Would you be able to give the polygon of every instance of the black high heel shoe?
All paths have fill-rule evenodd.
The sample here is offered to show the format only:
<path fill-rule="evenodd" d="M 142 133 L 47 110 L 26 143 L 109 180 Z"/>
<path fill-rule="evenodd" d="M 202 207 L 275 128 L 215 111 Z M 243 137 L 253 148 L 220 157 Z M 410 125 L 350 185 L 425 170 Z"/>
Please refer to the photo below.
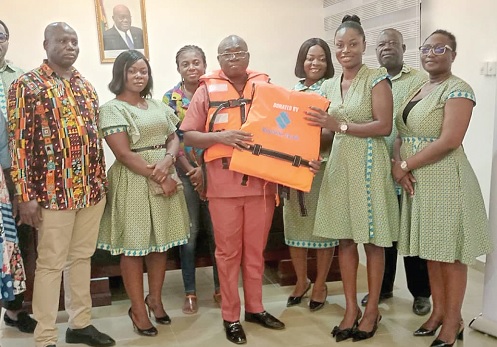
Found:
<path fill-rule="evenodd" d="M 128 314 L 132 322 L 134 330 L 140 335 L 145 336 L 152 337 L 157 335 L 158 334 L 158 330 L 153 326 L 151 328 L 145 329 L 141 329 L 138 327 L 133 319 L 132 314 L 132 312 L 131 307 L 128 312 Z"/>
<path fill-rule="evenodd" d="M 456 337 L 452 343 L 449 343 L 439 339 L 438 338 L 434 340 L 430 346 L 431 347 L 450 347 L 454 345 L 457 340 L 463 341 L 464 335 L 464 323 L 462 322 L 461 321 L 462 325 L 459 331 L 457 332 Z"/>
<path fill-rule="evenodd" d="M 154 311 L 154 316 L 155 320 L 158 324 L 167 325 L 171 324 L 171 320 L 168 314 L 162 317 L 157 317 Z M 153 313 L 153 311 L 150 307 L 148 300 L 149 295 L 147 295 L 144 301 L 146 305 L 149 317 L 151 317 L 151 310 Z"/>
<path fill-rule="evenodd" d="M 298 296 L 289 296 L 287 301 L 287 305 L 285 306 L 289 307 L 297 305 L 301 303 L 302 299 L 307 293 L 310 289 L 312 284 L 309 280 L 306 290 L 304 291 L 302 295 Z"/>
<path fill-rule="evenodd" d="M 372 330 L 369 332 L 358 330 L 359 329 L 354 330 L 353 334 L 353 342 L 355 342 L 368 339 L 373 337 L 374 336 L 376 332 L 378 327 L 378 323 L 381 321 L 382 317 L 381 315 L 378 315 Z"/>
<path fill-rule="evenodd" d="M 337 343 L 348 339 L 352 337 L 355 330 L 358 325 L 360 320 L 362 316 L 362 312 L 359 308 L 358 311 L 356 318 L 352 327 L 348 328 L 340 329 L 339 326 L 335 326 L 332 331 L 331 333 L 333 337 L 335 337 Z"/>
<path fill-rule="evenodd" d="M 413 335 L 416 336 L 434 336 L 436 332 L 440 327 L 443 324 L 441 323 L 440 323 L 432 330 L 427 329 L 422 326 L 420 328 L 413 332 Z"/>
<path fill-rule="evenodd" d="M 328 294 L 328 289 L 326 285 L 325 289 L 326 293 L 325 300 L 322 302 L 315 301 L 311 299 L 309 303 L 309 307 L 311 312 L 317 311 L 318 310 L 324 307 Z"/>

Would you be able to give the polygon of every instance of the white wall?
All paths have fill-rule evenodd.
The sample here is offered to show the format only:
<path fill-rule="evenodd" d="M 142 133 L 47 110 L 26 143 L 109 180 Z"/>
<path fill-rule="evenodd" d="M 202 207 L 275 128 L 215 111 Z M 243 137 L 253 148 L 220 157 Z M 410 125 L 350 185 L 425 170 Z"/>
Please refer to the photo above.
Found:
<path fill-rule="evenodd" d="M 293 75 L 298 50 L 302 42 L 311 37 L 323 37 L 324 33 L 322 4 L 322 0 L 192 0 L 188 1 L 156 0 L 145 0 L 150 59 L 154 80 L 154 98 L 160 99 L 164 93 L 179 81 L 179 75 L 176 70 L 175 57 L 177 50 L 187 44 L 196 44 L 204 50 L 207 57 L 208 69 L 219 69 L 216 57 L 218 44 L 225 37 L 231 34 L 237 34 L 245 39 L 251 53 L 250 68 L 268 73 L 274 83 L 287 87 L 293 86 L 298 79 Z M 0 17 L 9 27 L 11 37 L 7 58 L 26 70 L 38 67 L 46 56 L 42 46 L 44 29 L 50 22 L 65 21 L 75 29 L 79 36 L 80 55 L 74 66 L 96 87 L 102 104 L 115 96 L 106 88 L 112 77 L 112 63 L 101 64 L 100 60 L 94 0 L 46 0 L 42 1 L 26 0 L 2 1 Z M 107 147 L 106 156 L 108 168 L 115 158 Z M 106 11 L 110 26 L 112 11 Z"/>
<path fill-rule="evenodd" d="M 497 104 L 496 105 L 497 84 L 496 77 L 483 76 L 478 73 L 482 61 L 497 61 L 497 41 L 492 37 L 497 31 L 497 22 L 494 17 L 497 12 L 497 1 L 491 0 L 422 0 L 421 15 L 421 35 L 422 41 L 432 32 L 437 29 L 444 29 L 450 31 L 456 36 L 458 47 L 458 53 L 453 68 L 453 73 L 467 81 L 473 88 L 476 94 L 477 102 L 469 128 L 465 138 L 464 145 L 467 155 L 478 177 L 488 210 L 489 204 L 490 186 L 495 117 Z"/>
<path fill-rule="evenodd" d="M 293 72 L 298 49 L 303 41 L 311 37 L 322 37 L 324 33 L 321 0 L 253 0 L 249 2 L 242 0 L 191 0 L 187 2 L 164 0 L 145 0 L 151 63 L 155 83 L 154 98 L 161 98 L 163 93 L 177 83 L 179 79 L 175 64 L 175 55 L 178 49 L 186 44 L 196 44 L 203 48 L 207 56 L 209 69 L 219 68 L 216 58 L 218 43 L 229 34 L 238 34 L 247 41 L 251 55 L 251 68 L 269 73 L 275 83 L 290 87 L 297 81 Z M 99 56 L 94 0 L 69 1 L 65 0 L 47 0 L 40 2 L 29 0 L 18 0 L 14 1 L 2 1 L 2 10 L 0 16 L 8 25 L 11 33 L 10 45 L 7 57 L 22 68 L 30 69 L 40 64 L 45 55 L 42 45 L 44 28 L 52 21 L 65 21 L 75 29 L 78 34 L 80 42 L 80 55 L 75 65 L 96 87 L 102 103 L 114 97 L 106 88 L 111 78 L 112 64 L 101 64 Z M 107 14 L 112 25 L 111 13 Z"/>

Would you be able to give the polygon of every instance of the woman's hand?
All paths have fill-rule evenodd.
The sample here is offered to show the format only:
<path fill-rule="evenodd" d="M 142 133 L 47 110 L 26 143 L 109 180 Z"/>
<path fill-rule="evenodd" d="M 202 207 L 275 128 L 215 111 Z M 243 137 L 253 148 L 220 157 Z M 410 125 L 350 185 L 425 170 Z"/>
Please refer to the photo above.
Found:
<path fill-rule="evenodd" d="M 323 159 L 319 158 L 318 160 L 313 160 L 309 162 L 309 166 L 310 165 L 309 169 L 314 175 L 318 173 L 320 169 L 322 164 L 321 161 Z"/>
<path fill-rule="evenodd" d="M 196 192 L 202 192 L 204 188 L 203 185 L 203 175 L 202 168 L 200 167 L 195 167 L 186 174 L 189 178 Z"/>
<path fill-rule="evenodd" d="M 401 161 L 396 161 L 395 159 L 391 159 L 392 165 L 391 171 L 393 178 L 395 182 L 400 183 L 401 179 L 407 174 L 407 171 L 405 171 L 400 167 Z"/>
<path fill-rule="evenodd" d="M 170 169 L 170 168 L 174 163 L 173 159 L 170 155 L 166 155 L 165 158 L 154 164 L 150 164 L 146 167 L 154 170 L 153 171 L 149 178 L 159 184 L 165 181 L 167 176 L 168 176 Z"/>
<path fill-rule="evenodd" d="M 164 181 L 160 183 L 165 196 L 169 197 L 173 195 L 177 192 L 177 183 L 169 174 L 164 180 Z"/>
<path fill-rule="evenodd" d="M 416 183 L 416 181 L 414 177 L 411 172 L 409 172 L 399 181 L 401 182 L 398 182 L 402 187 L 411 197 L 414 196 L 414 183 Z"/>
<path fill-rule="evenodd" d="M 339 132 L 339 123 L 336 118 L 330 115 L 325 111 L 317 107 L 310 106 L 310 110 L 304 112 L 308 115 L 305 119 L 309 121 L 308 125 L 316 126 L 327 129 L 334 132 Z"/>

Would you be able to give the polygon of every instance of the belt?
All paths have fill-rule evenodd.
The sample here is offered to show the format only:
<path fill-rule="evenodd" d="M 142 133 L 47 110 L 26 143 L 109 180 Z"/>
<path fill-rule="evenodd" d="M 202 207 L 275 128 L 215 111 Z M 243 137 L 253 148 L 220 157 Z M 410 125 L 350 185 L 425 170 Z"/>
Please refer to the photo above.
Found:
<path fill-rule="evenodd" d="M 161 145 L 156 145 L 144 147 L 133 149 L 130 150 L 134 152 L 139 152 L 151 150 L 161 149 L 166 148 L 166 144 L 159 144 Z"/>

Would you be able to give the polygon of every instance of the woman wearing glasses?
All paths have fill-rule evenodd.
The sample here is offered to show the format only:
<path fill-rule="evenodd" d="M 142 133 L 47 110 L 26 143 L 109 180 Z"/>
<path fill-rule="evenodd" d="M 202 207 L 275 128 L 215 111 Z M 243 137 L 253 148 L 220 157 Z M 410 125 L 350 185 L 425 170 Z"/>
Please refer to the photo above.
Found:
<path fill-rule="evenodd" d="M 421 62 L 424 68 L 429 74 L 429 81 L 409 98 L 396 120 L 399 136 L 396 141 L 392 171 L 394 179 L 404 187 L 401 212 L 401 227 L 398 245 L 399 251 L 405 255 L 418 256 L 428 261 L 430 284 L 433 300 L 433 311 L 428 320 L 415 332 L 414 336 L 433 336 L 441 325 L 440 333 L 430 346 L 452 346 L 457 339 L 462 339 L 464 325 L 460 314 L 467 282 L 467 264 L 472 264 L 477 256 L 490 252 L 492 248 L 488 232 L 487 216 L 478 181 L 464 152 L 462 143 L 470 121 L 475 101 L 474 92 L 468 84 L 451 73 L 451 67 L 456 55 L 456 38 L 446 30 L 437 30 L 431 34 L 420 48 Z"/>

